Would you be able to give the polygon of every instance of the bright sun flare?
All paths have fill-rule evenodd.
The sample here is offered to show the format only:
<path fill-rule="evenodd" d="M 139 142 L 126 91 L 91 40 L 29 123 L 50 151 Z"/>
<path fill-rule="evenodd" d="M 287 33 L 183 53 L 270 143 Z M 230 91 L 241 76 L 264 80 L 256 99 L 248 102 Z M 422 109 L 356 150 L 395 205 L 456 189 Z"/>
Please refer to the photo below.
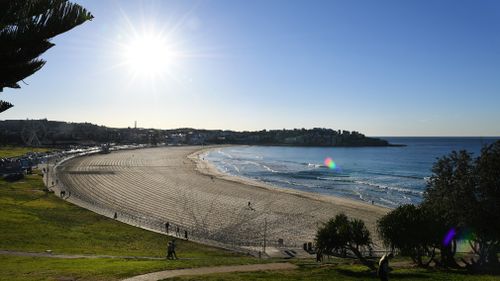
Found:
<path fill-rule="evenodd" d="M 171 61 L 172 57 L 165 39 L 159 34 L 145 34 L 140 36 L 136 36 L 126 45 L 124 54 L 125 58 L 125 63 L 135 75 L 143 75 L 152 77 L 161 76 L 166 71 Z"/>

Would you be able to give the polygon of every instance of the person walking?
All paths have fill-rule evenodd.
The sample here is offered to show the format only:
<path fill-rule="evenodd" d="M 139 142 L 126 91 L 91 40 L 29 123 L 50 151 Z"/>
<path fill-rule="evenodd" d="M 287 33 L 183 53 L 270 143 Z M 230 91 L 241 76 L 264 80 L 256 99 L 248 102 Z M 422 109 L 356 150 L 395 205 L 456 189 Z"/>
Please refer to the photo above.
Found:
<path fill-rule="evenodd" d="M 165 228 L 167 235 L 169 232 L 169 224 L 170 226 L 169 222 L 166 222 L 165 224 Z"/>
<path fill-rule="evenodd" d="M 321 250 L 317 250 L 316 253 L 316 262 L 317 262 L 321 263 L 323 260 L 323 256 Z"/>
<path fill-rule="evenodd" d="M 389 260 L 393 258 L 393 254 L 391 253 L 387 255 L 383 255 L 381 259 L 379 261 L 379 266 L 377 272 L 377 274 L 381 281 L 386 281 L 390 280 L 388 278 L 389 271 L 392 269 L 389 266 Z"/>
<path fill-rule="evenodd" d="M 167 250 L 167 254 L 166 258 L 169 259 L 173 259 L 172 252 L 173 252 L 172 243 L 170 240 L 168 243 Z"/>
<path fill-rule="evenodd" d="M 176 240 L 174 239 L 173 239 L 171 244 L 172 246 L 172 258 L 174 259 L 178 259 L 177 255 L 176 254 L 176 243 L 175 245 Z"/>

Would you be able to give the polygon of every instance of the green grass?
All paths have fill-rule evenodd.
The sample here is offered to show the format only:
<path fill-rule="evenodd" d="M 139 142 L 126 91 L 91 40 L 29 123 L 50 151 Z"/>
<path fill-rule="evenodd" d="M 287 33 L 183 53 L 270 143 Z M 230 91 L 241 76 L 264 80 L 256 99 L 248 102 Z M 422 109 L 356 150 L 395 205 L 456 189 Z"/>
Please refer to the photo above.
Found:
<path fill-rule="evenodd" d="M 167 268 L 166 263 L 163 261 L 126 260 L 118 259 L 66 259 L 44 258 L 18 257 L 0 255 L 0 262 L 2 266 L 0 270 L 0 280 L 58 280 L 66 278 L 72 278 L 80 280 L 119 280 L 126 277 L 140 274 L 146 272 L 162 270 Z"/>
<path fill-rule="evenodd" d="M 96 214 L 68 203 L 51 194 L 42 191 L 43 185 L 41 176 L 34 174 L 16 182 L 7 182 L 0 179 L 0 249 L 31 252 L 43 252 L 50 249 L 55 254 L 90 254 L 126 256 L 164 257 L 167 243 L 170 237 L 133 227 Z M 178 240 L 176 252 L 180 258 L 189 258 L 189 260 L 170 261 L 109 259 L 79 259 L 75 260 L 48 258 L 17 257 L 9 255 L 0 255 L 0 280 L 49 280 L 53 280 L 58 276 L 68 275 L 91 280 L 114 280 L 119 277 L 130 276 L 141 273 L 171 268 L 181 268 L 233 264 L 245 264 L 262 262 L 257 259 L 194 243 Z"/>
<path fill-rule="evenodd" d="M 168 261 L 160 260 L 156 261 L 102 258 L 96 259 L 70 259 L 21 257 L 0 255 L 0 281 L 29 280 L 55 280 L 72 277 L 76 280 L 120 280 L 124 278 L 146 273 L 169 269 L 236 264 L 241 264 L 243 260 L 234 258 L 232 259 L 207 259 Z"/>
<path fill-rule="evenodd" d="M 50 150 L 51 149 L 43 148 L 23 147 L 22 147 L 1 146 L 0 147 L 0 158 L 4 158 L 21 156 L 29 152 L 46 152 Z"/>
<path fill-rule="evenodd" d="M 187 277 L 179 277 L 167 280 L 186 281 L 229 281 L 252 280 L 266 280 L 289 281 L 293 280 L 314 281 L 341 280 L 353 281 L 368 280 L 379 280 L 375 273 L 370 271 L 364 266 L 360 265 L 342 264 L 325 264 L 321 265 L 303 261 L 296 264 L 300 267 L 296 270 L 282 271 L 268 271 L 241 273 L 211 274 L 210 275 Z M 464 272 L 455 270 L 451 271 L 413 268 L 406 268 L 402 269 L 395 269 L 389 276 L 391 281 L 397 280 L 412 281 L 434 280 L 451 281 L 500 281 L 500 276 L 488 275 L 483 274 L 479 275 L 471 275 Z"/>
<path fill-rule="evenodd" d="M 43 187 L 41 176 L 34 174 L 16 182 L 0 181 L 0 249 L 33 252 L 43 252 L 50 249 L 56 254 L 90 254 L 130 256 L 164 257 L 166 245 L 169 237 L 136 228 L 96 214 L 68 203 L 51 194 L 42 191 Z M 0 280 L 117 280 L 144 273 L 168 269 L 223 265 L 260 263 L 265 261 L 186 241 L 178 241 L 177 253 L 183 260 L 170 261 L 164 260 L 113 259 L 109 258 L 83 259 L 69 259 L 34 257 L 23 257 L 0 254 Z M 321 265 L 307 261 L 295 261 L 300 269 L 288 271 L 277 271 L 246 273 L 216 274 L 206 276 L 177 278 L 176 280 L 288 280 L 378 280 L 372 272 L 367 271 L 364 266 L 348 264 L 349 260 L 331 259 L 329 263 Z M 391 274 L 391 280 L 478 280 L 500 281 L 500 276 L 486 275 L 469 275 L 461 271 L 446 271 L 411 268 L 397 268 Z"/>

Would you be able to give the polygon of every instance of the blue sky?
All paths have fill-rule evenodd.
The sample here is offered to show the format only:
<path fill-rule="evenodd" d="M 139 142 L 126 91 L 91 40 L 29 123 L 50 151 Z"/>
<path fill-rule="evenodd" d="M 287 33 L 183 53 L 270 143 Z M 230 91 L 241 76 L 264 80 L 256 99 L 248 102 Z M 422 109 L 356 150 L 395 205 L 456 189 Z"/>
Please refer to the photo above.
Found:
<path fill-rule="evenodd" d="M 20 90 L 6 89 L 1 97 L 16 106 L 2 114 L 2 119 L 46 118 L 53 120 L 87 122 L 116 127 L 133 126 L 135 119 L 140 127 L 169 128 L 186 127 L 243 130 L 325 127 L 358 131 L 373 136 L 440 136 L 500 136 L 500 1 L 475 0 L 339 1 L 284 1 L 274 0 L 252 1 L 116 1 L 75 1 L 94 13 L 95 19 L 55 38 L 56 46 L 43 55 L 47 62 L 46 66 L 29 78 Z M 154 72 L 144 73 L 137 65 L 129 63 L 127 50 L 144 40 L 144 33 L 160 38 L 169 55 Z"/>

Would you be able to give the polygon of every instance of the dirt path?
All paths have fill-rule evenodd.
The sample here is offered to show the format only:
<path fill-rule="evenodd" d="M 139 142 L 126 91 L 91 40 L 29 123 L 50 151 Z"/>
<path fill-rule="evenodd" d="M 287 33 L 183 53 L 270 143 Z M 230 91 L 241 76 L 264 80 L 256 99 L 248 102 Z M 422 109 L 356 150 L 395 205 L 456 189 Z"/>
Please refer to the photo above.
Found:
<path fill-rule="evenodd" d="M 268 264 L 237 265 L 231 266 L 206 267 L 186 269 L 169 270 L 151 273 L 137 276 L 122 280 L 125 281 L 153 281 L 180 276 L 203 275 L 207 274 L 220 273 L 243 272 L 259 271 L 280 270 L 289 270 L 297 268 L 297 266 L 293 264 L 289 263 L 270 263 Z"/>
<path fill-rule="evenodd" d="M 48 252 L 24 252 L 20 251 L 0 250 L 0 255 L 11 255 L 15 256 L 34 257 L 62 258 L 65 259 L 73 259 L 90 258 L 88 259 L 97 258 L 110 258 L 129 259 L 152 260 L 165 260 L 165 258 L 157 257 L 132 256 L 123 256 L 101 255 L 92 255 L 70 254 L 55 254 Z"/>

